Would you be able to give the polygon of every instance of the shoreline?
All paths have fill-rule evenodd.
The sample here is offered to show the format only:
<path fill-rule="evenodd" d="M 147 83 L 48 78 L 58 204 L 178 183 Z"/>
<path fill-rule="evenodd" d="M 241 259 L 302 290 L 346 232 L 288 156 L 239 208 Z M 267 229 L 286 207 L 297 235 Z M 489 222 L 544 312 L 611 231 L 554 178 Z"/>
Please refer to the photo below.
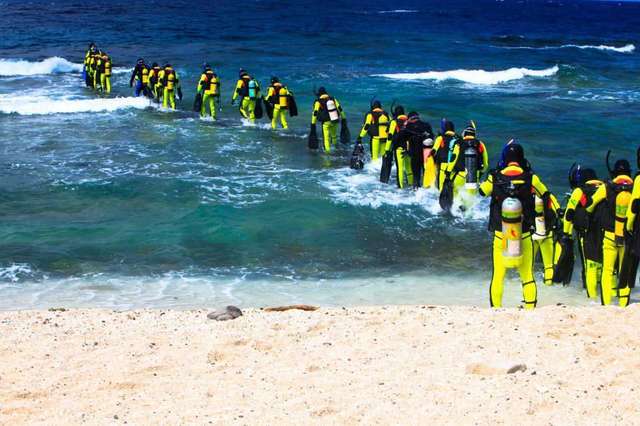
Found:
<path fill-rule="evenodd" d="M 640 339 L 635 325 L 640 323 L 640 304 L 626 308 L 549 306 L 532 311 L 433 305 L 324 308 L 314 311 L 269 312 L 248 308 L 242 317 L 224 322 L 207 320 L 207 310 L 152 309 L 125 311 L 94 309 L 0 311 L 0 423 L 15 424 L 146 423 L 150 422 L 215 424 L 318 423 L 416 423 L 416 419 L 444 424 L 639 424 Z"/>

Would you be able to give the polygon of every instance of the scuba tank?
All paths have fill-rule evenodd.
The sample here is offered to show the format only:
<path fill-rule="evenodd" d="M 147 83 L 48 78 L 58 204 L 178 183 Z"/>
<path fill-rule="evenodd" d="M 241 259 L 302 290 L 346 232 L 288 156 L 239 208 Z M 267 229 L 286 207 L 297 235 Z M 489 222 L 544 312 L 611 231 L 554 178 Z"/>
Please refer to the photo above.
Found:
<path fill-rule="evenodd" d="M 504 266 L 508 268 L 515 268 L 520 266 L 522 262 L 522 226 L 523 212 L 522 203 L 516 198 L 511 196 L 504 199 L 501 208 L 502 232 L 502 253 Z"/>
<path fill-rule="evenodd" d="M 473 192 L 477 191 L 478 185 L 478 154 L 476 149 L 471 146 L 467 146 L 464 152 L 464 160 L 466 173 L 465 188 L 468 192 Z"/>
<path fill-rule="evenodd" d="M 333 122 L 337 122 L 339 119 L 339 115 L 335 102 L 332 98 L 329 98 L 326 103 L 326 106 L 330 121 Z"/>
<path fill-rule="evenodd" d="M 252 79 L 247 84 L 248 93 L 248 97 L 253 100 L 254 99 L 256 99 L 257 95 L 257 85 L 256 81 Z"/>
<path fill-rule="evenodd" d="M 535 231 L 532 237 L 533 240 L 541 240 L 545 238 L 547 233 L 544 212 L 544 200 L 535 194 Z"/>
<path fill-rule="evenodd" d="M 625 239 L 625 232 L 626 219 L 627 211 L 629 207 L 631 198 L 631 192 L 623 190 L 616 195 L 615 200 L 615 225 L 614 227 L 616 243 L 623 244 Z"/>

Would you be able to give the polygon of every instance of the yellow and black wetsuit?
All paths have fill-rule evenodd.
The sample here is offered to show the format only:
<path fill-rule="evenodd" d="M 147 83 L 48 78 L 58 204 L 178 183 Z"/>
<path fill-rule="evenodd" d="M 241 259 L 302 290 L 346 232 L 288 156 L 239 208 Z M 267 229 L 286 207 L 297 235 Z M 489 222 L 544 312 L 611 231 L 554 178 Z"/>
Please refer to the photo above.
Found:
<path fill-rule="evenodd" d="M 180 82 L 177 74 L 175 70 L 170 66 L 166 66 L 159 74 L 159 83 L 163 93 L 163 107 L 166 108 L 176 109 L 176 101 L 175 103 L 176 92 L 180 86 Z"/>
<path fill-rule="evenodd" d="M 286 118 L 286 114 L 289 107 L 289 99 L 290 93 L 285 85 L 284 87 L 280 82 L 275 82 L 269 87 L 266 99 L 266 101 L 273 105 L 273 111 L 271 125 L 272 129 L 276 129 L 279 120 L 283 129 L 288 129 L 288 124 Z"/>
<path fill-rule="evenodd" d="M 522 205 L 522 234 L 521 238 L 522 260 L 517 268 L 521 279 L 525 309 L 533 309 L 537 303 L 537 289 L 533 273 L 533 245 L 530 231 L 534 223 L 535 218 L 534 195 L 546 198 L 548 191 L 537 175 L 528 170 L 523 169 L 518 163 L 510 162 L 505 168 L 491 172 L 487 179 L 480 185 L 479 192 L 482 196 L 491 196 L 489 229 L 493 234 L 493 271 L 490 289 L 490 302 L 492 307 L 497 308 L 502 306 L 504 280 L 507 269 L 503 256 L 503 241 L 501 211 L 503 201 L 508 197 L 512 196 L 518 199 Z"/>
<path fill-rule="evenodd" d="M 241 98 L 241 102 L 239 110 L 241 115 L 246 119 L 248 119 L 252 122 L 255 122 L 255 109 L 257 101 L 261 99 L 260 88 L 256 80 L 252 78 L 249 74 L 242 73 L 236 85 L 232 98 L 232 103 L 234 103 L 239 96 Z"/>
<path fill-rule="evenodd" d="M 627 306 L 629 302 L 630 287 L 618 288 L 616 281 L 616 275 L 622 261 L 625 249 L 624 242 L 627 216 L 632 196 L 633 181 L 627 174 L 621 174 L 600 186 L 593 195 L 591 204 L 586 209 L 588 213 L 593 213 L 601 203 L 605 203 L 606 207 L 602 212 L 601 223 L 604 233 L 602 246 L 603 250 L 602 278 L 601 287 L 601 300 L 603 305 L 610 305 L 613 293 L 617 289 L 620 306 Z"/>
<path fill-rule="evenodd" d="M 162 95 L 160 80 L 160 75 L 162 70 L 157 64 L 153 64 L 152 68 L 149 70 L 148 79 L 148 84 L 151 96 L 156 99 L 159 100 Z"/>
<path fill-rule="evenodd" d="M 554 248 L 555 244 L 553 228 L 557 220 L 557 213 L 560 207 L 556 197 L 552 193 L 548 192 L 542 199 L 542 207 L 535 206 L 535 215 L 545 222 L 545 233 L 539 236 L 534 230 L 533 242 L 534 256 L 534 262 L 537 256 L 540 252 L 544 270 L 543 275 L 543 280 L 544 284 L 549 286 L 553 284 L 554 256 L 555 253 Z"/>
<path fill-rule="evenodd" d="M 593 195 L 604 182 L 596 179 L 586 181 L 582 186 L 574 188 L 571 194 L 565 210 L 563 224 L 563 233 L 570 237 L 575 229 L 582 262 L 582 275 L 583 285 L 589 298 L 596 298 L 598 288 L 602 274 L 602 233 L 599 225 L 595 219 L 596 213 L 589 214 L 586 209 L 592 202 Z"/>
<path fill-rule="evenodd" d="M 455 158 L 451 157 L 456 144 L 460 143 L 461 137 L 456 134 L 454 130 L 448 130 L 443 134 L 438 135 L 435 141 L 433 148 L 434 161 L 438 170 L 438 188 L 441 192 L 445 180 L 449 178 L 454 180 L 454 186 L 457 178 L 458 186 L 460 182 L 464 183 L 464 179 L 451 174 L 453 167 L 455 164 Z"/>
<path fill-rule="evenodd" d="M 91 87 L 97 90 L 99 81 L 98 69 L 99 57 L 102 53 L 96 52 L 90 56 L 89 61 L 89 70 Z"/>
<path fill-rule="evenodd" d="M 200 114 L 203 118 L 206 114 L 206 108 L 209 107 L 210 116 L 215 120 L 217 115 L 216 106 L 216 101 L 219 102 L 220 94 L 220 81 L 218 77 L 211 69 L 207 69 L 201 76 L 198 84 L 197 91 L 202 94 L 202 104 Z"/>
<path fill-rule="evenodd" d="M 111 92 L 111 84 L 112 66 L 111 59 L 107 55 L 103 55 L 101 60 L 100 69 L 100 83 L 103 91 L 107 94 Z"/>
<path fill-rule="evenodd" d="M 394 157 L 396 165 L 396 170 L 397 184 L 399 188 L 405 188 L 405 183 L 413 187 L 414 179 L 411 164 L 411 158 L 406 144 L 399 144 L 394 148 L 393 143 L 395 135 L 404 128 L 408 119 L 407 115 L 401 114 L 390 121 L 388 133 L 383 155 L 390 151 Z"/>
<path fill-rule="evenodd" d="M 388 114 L 379 106 L 374 105 L 373 109 L 366 115 L 363 126 L 360 132 L 359 137 L 360 140 L 368 134 L 370 137 L 370 152 L 372 160 L 376 160 L 382 156 L 384 152 L 388 136 L 388 130 L 390 119 Z"/>
<path fill-rule="evenodd" d="M 425 140 L 433 139 L 433 132 L 430 124 L 421 120 L 418 115 L 414 113 L 410 113 L 404 125 L 401 129 L 394 131 L 392 146 L 392 152 L 396 153 L 395 158 L 396 168 L 398 172 L 397 181 L 399 189 L 405 186 L 403 178 L 406 173 L 408 183 L 415 188 L 422 186 L 423 162 L 423 149 Z"/>
<path fill-rule="evenodd" d="M 85 79 L 85 83 L 87 87 L 93 87 L 93 76 L 90 70 L 90 65 L 93 55 L 97 52 L 95 47 L 92 43 L 89 48 L 85 54 L 84 60 L 83 73 Z"/>
<path fill-rule="evenodd" d="M 346 119 L 346 116 L 338 100 L 330 96 L 326 93 L 323 93 L 315 100 L 312 115 L 311 124 L 315 125 L 318 121 L 322 123 L 324 150 L 328 153 L 331 149 L 331 145 L 335 146 L 337 143 L 337 127 L 340 119 Z"/>

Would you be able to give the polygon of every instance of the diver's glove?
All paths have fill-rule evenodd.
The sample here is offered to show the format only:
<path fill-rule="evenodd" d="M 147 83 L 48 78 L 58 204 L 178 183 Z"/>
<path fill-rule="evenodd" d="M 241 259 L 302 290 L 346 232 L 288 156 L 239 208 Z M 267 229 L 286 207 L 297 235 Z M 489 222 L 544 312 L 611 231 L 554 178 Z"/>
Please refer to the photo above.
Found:
<path fill-rule="evenodd" d="M 232 99 L 230 103 L 231 106 L 236 106 L 236 100 L 234 99 Z"/>

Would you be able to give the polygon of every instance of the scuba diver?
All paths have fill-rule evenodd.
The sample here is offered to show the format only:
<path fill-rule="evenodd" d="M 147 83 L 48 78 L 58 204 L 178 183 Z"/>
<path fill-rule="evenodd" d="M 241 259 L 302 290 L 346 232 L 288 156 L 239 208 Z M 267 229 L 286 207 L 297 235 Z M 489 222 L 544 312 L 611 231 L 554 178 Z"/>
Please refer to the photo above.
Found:
<path fill-rule="evenodd" d="M 83 65 L 83 69 L 82 74 L 85 81 L 85 85 L 88 87 L 93 87 L 93 77 L 89 70 L 89 67 L 92 56 L 97 52 L 97 47 L 95 43 L 91 42 L 88 47 L 88 49 L 85 54 Z"/>
<path fill-rule="evenodd" d="M 565 209 L 561 235 L 557 236 L 559 248 L 554 272 L 553 281 L 568 284 L 573 270 L 573 262 L 563 262 L 564 256 L 573 257 L 573 241 L 572 236 L 575 229 L 577 243 L 582 265 L 582 276 L 583 285 L 586 290 L 587 297 L 593 299 L 597 297 L 597 291 L 602 275 L 602 253 L 603 235 L 601 227 L 597 220 L 598 212 L 589 214 L 586 209 L 592 202 L 592 197 L 599 187 L 603 185 L 602 181 L 598 179 L 596 172 L 590 168 L 583 168 L 574 164 L 571 168 L 569 174 L 569 181 L 572 192 Z M 601 208 L 606 205 L 601 204 Z"/>
<path fill-rule="evenodd" d="M 605 207 L 600 212 L 600 223 L 604 231 L 602 246 L 603 260 L 602 265 L 601 298 L 602 305 L 610 305 L 613 294 L 616 289 L 620 307 L 625 307 L 629 304 L 630 287 L 621 283 L 616 284 L 616 274 L 620 271 L 620 267 L 623 261 L 625 250 L 625 235 L 628 210 L 630 206 L 633 181 L 630 176 L 631 170 L 628 160 L 618 159 L 611 170 L 608 159 L 610 152 L 607 152 L 607 167 L 611 178 L 596 190 L 592 197 L 592 203 L 586 209 L 589 214 L 593 213 L 600 204 L 604 203 Z"/>
<path fill-rule="evenodd" d="M 134 96 L 138 97 L 142 93 L 146 96 L 150 96 L 149 79 L 149 69 L 142 58 L 139 58 L 132 72 L 129 85 L 132 87 L 135 79 L 136 83 Z"/>
<path fill-rule="evenodd" d="M 627 212 L 627 216 L 625 246 L 625 255 L 620 270 L 620 275 L 619 279 L 621 288 L 629 288 L 629 290 L 635 287 L 636 278 L 638 267 L 640 263 L 640 221 L 636 220 L 637 216 L 640 211 L 640 147 L 636 152 L 636 162 L 639 170 L 634 178 L 632 193 L 630 203 L 630 207 Z"/>
<path fill-rule="evenodd" d="M 404 126 L 394 133 L 391 152 L 395 153 L 396 166 L 398 177 L 398 188 L 404 188 L 403 176 L 406 172 L 408 183 L 417 188 L 422 187 L 423 161 L 423 150 L 425 146 L 429 146 L 433 144 L 433 131 L 430 124 L 421 120 L 418 112 L 409 112 Z"/>
<path fill-rule="evenodd" d="M 439 204 L 443 210 L 449 211 L 453 203 L 454 191 L 454 180 L 463 181 L 456 172 L 452 177 L 453 169 L 457 159 L 453 157 L 454 148 L 463 139 L 455 133 L 455 128 L 454 123 L 444 118 L 441 121 L 441 132 L 436 139 L 433 148 L 432 153 L 437 171 L 437 183 L 440 194 Z"/>
<path fill-rule="evenodd" d="M 533 171 L 525 158 L 522 146 L 512 140 L 503 148 L 500 165 L 489 173 L 488 179 L 479 185 L 479 193 L 483 196 L 491 196 L 489 219 L 489 229 L 493 234 L 493 272 L 490 287 L 490 305 L 496 309 L 502 306 L 504 279 L 508 268 L 517 268 L 521 279 L 525 309 L 534 309 L 537 303 L 537 289 L 533 273 L 533 245 L 531 237 L 531 230 L 534 225 L 535 217 L 534 195 L 543 198 L 549 197 L 547 188 Z"/>
<path fill-rule="evenodd" d="M 197 86 L 197 94 L 200 98 L 200 106 L 199 111 L 202 118 L 206 115 L 206 109 L 208 105 L 210 115 L 213 120 L 216 120 L 216 101 L 221 107 L 220 100 L 220 81 L 217 75 L 213 71 L 210 65 L 206 64 L 205 63 L 203 71 Z"/>
<path fill-rule="evenodd" d="M 403 147 L 398 147 L 399 151 L 393 149 L 393 138 L 399 131 L 403 129 L 409 117 L 405 114 L 405 110 L 402 105 L 392 106 L 392 119 L 389 126 L 386 143 L 383 149 L 383 160 L 380 180 L 384 183 L 388 183 L 394 158 L 398 156 L 403 159 L 402 170 L 396 165 L 397 184 L 399 188 L 404 188 L 405 184 L 405 176 L 408 185 L 413 185 L 413 175 L 411 169 L 408 151 L 405 158 Z"/>
<path fill-rule="evenodd" d="M 370 138 L 370 153 L 372 161 L 375 161 L 383 155 L 387 140 L 387 132 L 390 120 L 388 115 L 383 109 L 380 101 L 376 100 L 370 105 L 370 112 L 366 115 L 364 123 L 357 139 L 357 143 L 361 143 L 363 137 L 368 134 Z"/>
<path fill-rule="evenodd" d="M 256 108 L 257 102 L 261 99 L 259 83 L 247 73 L 244 69 L 240 69 L 239 76 L 232 98 L 231 105 L 236 106 L 236 99 L 240 96 L 240 102 L 239 111 L 243 118 L 250 120 L 251 123 L 254 123 L 256 118 Z"/>
<path fill-rule="evenodd" d="M 100 66 L 100 84 L 103 92 L 109 94 L 111 91 L 111 85 L 112 63 L 110 57 L 106 53 L 102 55 Z"/>
<path fill-rule="evenodd" d="M 316 94 L 317 98 L 314 103 L 311 122 L 311 130 L 309 144 L 311 148 L 313 144 L 311 136 L 315 134 L 316 121 L 320 121 L 322 125 L 324 152 L 329 153 L 332 145 L 337 145 L 337 128 L 338 122 L 342 121 L 341 141 L 343 141 L 344 128 L 346 127 L 346 115 L 337 99 L 329 95 L 324 87 L 320 87 Z M 314 145 L 317 147 L 317 137 Z"/>
<path fill-rule="evenodd" d="M 159 102 L 162 95 L 160 88 L 159 74 L 162 70 L 157 62 L 153 62 L 148 74 L 148 92 L 147 96 Z"/>
<path fill-rule="evenodd" d="M 101 84 L 102 80 L 103 66 L 103 53 L 104 52 L 100 51 L 94 55 L 94 60 L 93 64 L 94 72 L 94 89 L 102 92 L 103 88 Z"/>
<path fill-rule="evenodd" d="M 171 65 L 167 63 L 164 68 L 159 72 L 158 81 L 159 88 L 162 92 L 163 102 L 163 107 L 166 108 L 176 109 L 175 97 L 177 92 L 179 100 L 182 100 L 182 94 L 179 77 Z"/>
<path fill-rule="evenodd" d="M 297 108 L 293 95 L 286 86 L 283 85 L 276 76 L 271 77 L 271 84 L 268 89 L 267 95 L 265 99 L 267 106 L 267 113 L 271 120 L 271 128 L 275 130 L 279 120 L 283 129 L 288 129 L 288 124 L 286 118 L 287 110 L 292 117 L 297 115 Z"/>

